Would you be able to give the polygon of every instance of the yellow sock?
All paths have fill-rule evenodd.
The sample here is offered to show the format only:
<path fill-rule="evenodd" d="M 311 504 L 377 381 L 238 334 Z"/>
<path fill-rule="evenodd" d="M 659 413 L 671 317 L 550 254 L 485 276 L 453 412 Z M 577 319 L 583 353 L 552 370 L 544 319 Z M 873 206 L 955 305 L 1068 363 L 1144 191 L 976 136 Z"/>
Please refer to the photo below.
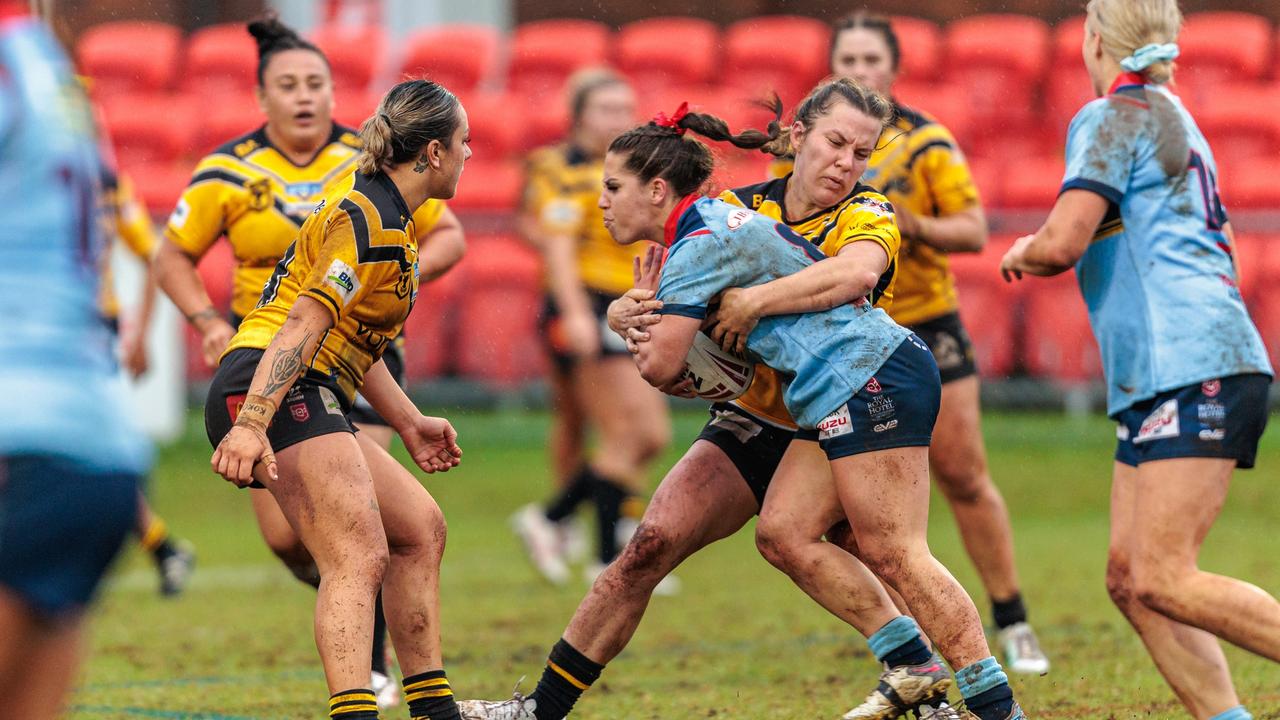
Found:
<path fill-rule="evenodd" d="M 169 537 L 167 525 L 163 519 L 156 515 L 152 515 L 152 520 L 139 542 L 146 551 L 154 553 Z"/>

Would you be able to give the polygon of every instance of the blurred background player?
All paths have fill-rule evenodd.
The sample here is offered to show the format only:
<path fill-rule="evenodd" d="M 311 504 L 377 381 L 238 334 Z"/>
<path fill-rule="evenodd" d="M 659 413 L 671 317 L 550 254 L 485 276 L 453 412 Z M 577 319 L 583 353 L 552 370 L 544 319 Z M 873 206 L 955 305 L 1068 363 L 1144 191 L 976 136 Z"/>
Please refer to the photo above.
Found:
<path fill-rule="evenodd" d="M 952 134 L 931 116 L 895 102 L 895 120 L 885 131 L 862 181 L 882 191 L 892 204 L 903 241 L 890 315 L 925 341 L 935 354 L 943 383 L 942 402 L 929 453 L 931 473 L 952 509 L 963 541 L 990 598 L 999 641 L 1007 666 L 1017 673 L 1045 673 L 1050 665 L 1028 620 L 1017 574 L 1011 525 L 1004 500 L 989 474 L 980 420 L 979 383 L 972 344 L 960 318 L 954 280 L 946 259 L 949 252 L 980 252 L 987 240 L 987 222 L 967 164 Z M 838 76 L 850 77 L 890 98 L 902 51 L 888 19 L 857 12 L 835 25 L 831 50 L 831 71 Z"/>
<path fill-rule="evenodd" d="M 0 139 L 7 151 L 0 158 L 0 190 L 6 204 L 0 235 L 0 309 L 6 324 L 0 336 L 0 390 L 12 410 L 0 420 L 0 694 L 4 699 L 4 716 L 40 720 L 60 716 L 80 659 L 83 615 L 105 570 L 122 545 L 135 519 L 139 484 L 149 465 L 147 442 L 130 417 L 113 356 L 113 336 L 103 321 L 98 293 L 105 245 L 97 216 L 102 167 L 90 104 L 51 32 L 26 13 L 26 4 L 0 0 Z"/>
<path fill-rule="evenodd" d="M 1199 569 L 1200 548 L 1223 506 L 1235 468 L 1252 469 L 1267 417 L 1267 396 L 1273 373 L 1264 345 L 1239 293 L 1234 234 L 1218 194 L 1216 160 L 1194 119 L 1170 89 L 1182 17 L 1175 0 L 1090 0 L 1082 56 L 1097 99 L 1084 106 L 1071 122 L 1066 145 L 1066 172 L 1056 204 L 1039 232 L 1018 239 L 1000 264 L 1005 276 L 1056 275 L 1074 267 L 1103 358 L 1108 390 L 1108 413 L 1118 424 L 1111 501 L 1111 535 L 1106 580 L 1111 598 L 1137 631 L 1161 673 L 1193 717 L 1232 720 L 1251 719 L 1237 696 L 1219 638 L 1280 663 L 1280 602 L 1255 585 Z"/>
<path fill-rule="evenodd" d="M 109 250 L 104 256 L 100 294 L 104 317 L 108 325 L 119 338 L 118 353 L 120 363 L 132 379 L 137 379 L 147 372 L 149 365 L 147 340 L 156 297 L 156 281 L 151 262 L 157 244 L 155 231 L 148 215 L 133 193 L 130 178 L 111 169 L 111 162 L 104 160 L 102 179 L 103 228 L 110 249 L 113 239 L 119 239 L 131 253 L 145 264 L 144 282 L 137 310 L 128 322 L 121 322 L 119 300 L 116 294 Z M 160 579 L 160 591 L 165 597 L 180 594 L 189 582 L 195 563 L 195 552 L 190 543 L 171 536 L 165 521 L 152 510 L 144 494 L 139 492 L 136 531 L 141 546 L 153 557 Z"/>
<path fill-rule="evenodd" d="M 623 342 L 608 329 L 605 316 L 608 304 L 631 287 L 633 262 L 645 251 L 644 243 L 625 248 L 611 241 L 597 206 L 602 160 L 610 142 L 635 123 L 636 101 L 632 89 L 621 76 L 607 69 L 582 70 L 568 82 L 572 127 L 570 137 L 560 144 L 534 151 L 527 161 L 525 194 L 519 224 L 523 237 L 543 255 L 547 294 L 542 324 L 552 358 L 550 376 L 554 415 L 549 444 L 559 492 L 546 506 L 528 505 L 517 513 L 512 522 L 538 571 L 557 586 L 569 580 L 566 537 L 569 520 L 580 503 L 589 500 L 595 505 L 598 527 L 598 562 L 587 569 L 590 581 L 613 559 L 634 530 L 645 507 L 641 495 L 649 465 L 669 443 L 671 430 L 666 400 L 640 378 Z M 598 433 L 594 452 L 586 451 L 587 430 Z M 664 593 L 677 590 L 674 577 L 663 585 Z"/>
<path fill-rule="evenodd" d="M 214 367 L 241 321 L 256 305 L 269 276 L 324 193 L 353 171 L 361 144 L 355 131 L 333 123 L 333 83 L 327 59 L 318 49 L 272 17 L 247 26 L 258 42 L 258 100 L 267 120 L 263 126 L 218 148 L 200 162 L 167 225 L 155 262 L 161 286 L 200 334 L 205 361 Z M 437 277 L 461 259 L 465 246 L 459 221 L 441 201 L 432 199 L 414 211 L 414 222 L 421 248 L 420 273 L 424 281 Z M 315 587 L 320 580 L 315 563 L 269 493 L 255 488 L 250 494 L 258 525 L 268 546 L 301 581 Z M 224 234 L 236 258 L 230 323 L 214 306 L 195 265 Z M 377 611 L 372 684 L 383 707 L 396 703 L 397 691 L 387 669 L 383 612 Z M 383 448 L 389 447 L 393 430 L 364 403 L 357 401 L 351 419 Z M 398 338 L 383 354 L 389 370 L 403 384 L 403 362 Z"/>
<path fill-rule="evenodd" d="M 412 207 L 453 196 L 470 152 L 467 114 L 452 92 L 428 80 L 410 80 L 391 88 L 359 131 L 362 148 L 355 168 L 326 192 L 271 275 L 258 304 L 242 322 L 222 358 L 208 392 L 205 414 L 214 470 L 241 488 L 256 483 L 268 489 L 321 572 L 315 609 L 315 637 L 329 689 L 329 717 L 341 720 L 377 720 L 376 694 L 367 686 L 378 596 L 381 592 L 413 719 L 459 720 L 443 665 L 440 641 L 439 572 L 446 534 L 443 512 L 421 483 L 366 433 L 358 433 L 347 416 L 358 389 L 390 421 L 417 465 L 426 472 L 448 471 L 462 457 L 452 425 L 443 418 L 422 416 L 381 359 L 413 308 L 419 289 L 419 269 Z"/>

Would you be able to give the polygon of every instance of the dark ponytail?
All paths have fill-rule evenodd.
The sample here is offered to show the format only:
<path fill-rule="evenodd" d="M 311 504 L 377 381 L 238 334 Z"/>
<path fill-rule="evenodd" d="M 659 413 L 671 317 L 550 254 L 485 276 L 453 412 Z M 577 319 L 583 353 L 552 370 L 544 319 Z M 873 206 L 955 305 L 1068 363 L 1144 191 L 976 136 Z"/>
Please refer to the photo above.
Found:
<path fill-rule="evenodd" d="M 264 18 L 247 24 L 247 29 L 257 43 L 259 59 L 257 67 L 257 82 L 260 87 L 264 85 L 265 72 L 272 57 L 282 51 L 298 49 L 308 50 L 315 53 L 329 66 L 328 59 L 318 47 L 301 37 L 296 31 L 280 22 L 277 16 L 270 14 Z"/>
<path fill-rule="evenodd" d="M 710 140 L 728 142 L 742 149 L 759 149 L 768 152 L 783 136 L 780 124 L 783 109 L 781 102 L 776 96 L 766 105 L 774 114 L 765 131 L 749 129 L 733 134 L 724 119 L 705 113 L 686 113 L 673 124 L 652 122 L 622 134 L 611 143 L 608 151 L 628 155 L 624 166 L 644 182 L 660 177 L 667 181 L 678 195 L 687 195 L 698 191 L 710 178 L 715 168 L 715 160 L 708 147 L 697 139 L 684 137 L 684 131 L 689 130 Z"/>

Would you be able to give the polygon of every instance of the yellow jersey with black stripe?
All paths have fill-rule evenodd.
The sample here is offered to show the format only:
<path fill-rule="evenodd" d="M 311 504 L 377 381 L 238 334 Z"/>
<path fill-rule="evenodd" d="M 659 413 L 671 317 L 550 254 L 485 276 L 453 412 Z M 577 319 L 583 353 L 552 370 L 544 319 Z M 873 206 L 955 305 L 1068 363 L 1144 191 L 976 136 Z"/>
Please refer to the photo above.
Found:
<path fill-rule="evenodd" d="M 149 263 L 156 249 L 156 234 L 147 211 L 134 195 L 131 181 L 127 176 L 104 169 L 102 174 L 101 221 L 107 238 L 119 238 L 134 255 L 145 263 Z M 110 321 L 117 320 L 121 311 L 115 288 L 109 253 L 104 255 L 99 301 L 103 316 Z"/>
<path fill-rule="evenodd" d="M 370 176 L 357 172 L 349 174 L 326 194 L 303 225 L 294 243 L 285 251 L 262 292 L 257 306 L 245 317 L 226 352 L 239 348 L 265 349 L 282 326 L 295 301 L 302 295 L 316 300 L 330 312 L 333 321 L 307 368 L 332 377 L 352 402 L 366 371 L 380 358 L 386 346 L 398 336 L 417 296 L 418 286 L 418 247 L 413 216 L 395 185 L 383 172 Z"/>
<path fill-rule="evenodd" d="M 591 157 L 570 143 L 536 149 L 527 159 L 522 213 L 538 232 L 570 236 L 577 241 L 577 265 L 583 285 L 590 290 L 613 296 L 620 295 L 633 286 L 633 259 L 643 256 L 648 243 L 636 243 L 625 246 L 615 243 L 603 223 L 603 211 L 597 207 L 603 176 L 603 159 Z"/>
<path fill-rule="evenodd" d="M 965 158 L 952 134 L 932 117 L 918 110 L 898 105 L 894 122 L 882 132 L 877 150 L 871 156 L 861 181 L 878 189 L 898 208 L 903 208 L 918 215 L 938 217 L 956 213 L 978 205 L 980 199 Z M 958 304 L 947 253 L 908 238 L 903 238 L 894 302 L 886 309 L 894 320 L 903 325 L 918 324 L 956 311 Z M 792 162 L 786 159 L 775 162 L 769 170 L 774 177 L 791 172 Z"/>
<path fill-rule="evenodd" d="M 729 203 L 752 209 L 785 224 L 818 247 L 829 258 L 853 242 L 868 241 L 881 245 L 888 257 L 888 264 L 871 296 L 871 301 L 880 307 L 888 307 L 894 296 L 895 277 L 901 240 L 891 205 L 884 195 L 865 185 L 857 184 L 850 194 L 833 207 L 794 221 L 786 221 L 785 192 L 790 175 L 762 183 L 724 191 L 719 198 Z M 783 427 L 792 428 L 796 426 L 783 401 L 784 378 L 780 373 L 764 365 L 757 364 L 753 381 L 747 392 L 732 402 L 753 415 Z"/>
<path fill-rule="evenodd" d="M 225 144 L 201 160 L 165 228 L 165 237 L 189 255 L 200 256 L 225 234 L 237 262 L 234 273 L 231 312 L 242 317 L 254 308 L 272 271 L 318 202 L 334 187 L 350 175 L 361 146 L 354 130 L 336 125 L 327 142 L 306 165 L 297 165 L 269 142 L 264 127 Z"/>

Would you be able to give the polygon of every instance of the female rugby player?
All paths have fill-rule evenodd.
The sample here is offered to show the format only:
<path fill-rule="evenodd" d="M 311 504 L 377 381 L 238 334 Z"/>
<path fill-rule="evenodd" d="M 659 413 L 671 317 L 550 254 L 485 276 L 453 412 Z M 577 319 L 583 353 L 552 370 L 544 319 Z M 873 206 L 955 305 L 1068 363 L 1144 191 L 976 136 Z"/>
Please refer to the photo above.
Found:
<path fill-rule="evenodd" d="M 449 91 L 430 81 L 412 80 L 393 87 L 361 129 L 362 150 L 356 170 L 324 195 L 275 269 L 256 308 L 246 316 L 223 356 L 212 382 L 205 411 L 215 470 L 239 487 L 258 481 L 270 492 L 321 572 L 316 611 L 316 639 L 330 688 L 330 717 L 364 720 L 378 717 L 374 693 L 364 686 L 369 675 L 375 598 L 382 587 L 388 626 L 405 679 L 404 686 L 412 717 L 458 718 L 442 665 L 439 622 L 438 573 L 446 529 L 440 509 L 422 485 L 365 433 L 356 434 L 347 415 L 358 388 L 398 432 L 416 463 L 427 472 L 446 471 L 460 462 L 455 432 L 446 419 L 422 417 L 380 358 L 398 334 L 416 298 L 419 282 L 416 238 L 411 209 L 431 198 L 452 198 L 469 152 L 466 111 Z"/>
<path fill-rule="evenodd" d="M 258 100 L 267 120 L 261 128 L 228 142 L 202 160 L 167 225 L 155 262 L 161 285 L 202 336 L 205 361 L 214 367 L 242 318 L 253 309 L 272 270 L 296 236 L 299 228 L 325 193 L 353 170 L 361 143 L 355 131 L 333 123 L 333 85 L 325 55 L 274 18 L 249 24 L 249 30 L 258 41 Z M 414 225 L 419 237 L 421 274 L 425 281 L 440 275 L 460 259 L 465 246 L 458 220 L 440 200 L 431 199 L 414 212 Z M 314 562 L 268 492 L 256 489 L 249 492 L 259 528 L 268 546 L 301 581 L 314 586 L 320 582 Z M 237 260 L 229 323 L 213 306 L 195 265 L 224 233 Z M 383 706 L 396 703 L 396 686 L 388 677 L 381 610 L 377 611 L 372 682 Z M 388 448 L 393 430 L 358 398 L 351 416 L 363 433 Z M 403 365 L 399 340 L 383 354 L 389 370 L 402 383 Z"/>
<path fill-rule="evenodd" d="M 666 400 L 639 377 L 622 341 L 606 327 L 605 312 L 609 303 L 632 286 L 632 263 L 645 247 L 622 247 L 610 240 L 596 205 L 603 156 L 612 140 L 635 123 L 635 95 L 622 77 L 608 70 L 588 69 L 569 79 L 572 133 L 566 142 L 533 152 L 528 161 L 525 196 L 520 221 L 522 235 L 543 255 L 547 292 L 543 321 L 552 361 L 551 380 L 554 417 L 549 446 L 561 490 L 545 507 L 525 506 L 512 520 L 535 566 L 551 582 L 562 585 L 570 578 L 566 555 L 567 521 L 582 501 L 592 499 L 597 513 L 599 565 L 589 568 L 590 579 L 615 558 L 645 508 L 640 498 L 649 464 L 669 442 L 670 426 Z M 588 459 L 584 448 L 587 429 L 596 429 L 599 443 Z M 664 585 L 674 590 L 674 578 Z"/>
<path fill-rule="evenodd" d="M 1058 200 L 1040 231 L 1019 239 L 1001 261 L 1004 276 L 1053 275 L 1075 268 L 1101 353 L 1108 390 L 1108 413 L 1118 424 L 1113 480 L 1107 584 L 1111 597 L 1137 631 L 1162 674 L 1193 717 L 1235 720 L 1250 718 L 1236 694 L 1219 638 L 1280 663 L 1280 602 L 1254 585 L 1198 569 L 1198 553 L 1224 502 L 1235 468 L 1251 469 L 1267 418 L 1266 397 L 1274 371 L 1238 291 L 1233 232 L 1218 196 L 1216 162 L 1194 119 L 1169 89 L 1182 17 L 1175 0 L 1090 0 L 1082 55 L 1097 99 L 1084 106 L 1071 123 L 1066 146 L 1067 169 Z"/>

